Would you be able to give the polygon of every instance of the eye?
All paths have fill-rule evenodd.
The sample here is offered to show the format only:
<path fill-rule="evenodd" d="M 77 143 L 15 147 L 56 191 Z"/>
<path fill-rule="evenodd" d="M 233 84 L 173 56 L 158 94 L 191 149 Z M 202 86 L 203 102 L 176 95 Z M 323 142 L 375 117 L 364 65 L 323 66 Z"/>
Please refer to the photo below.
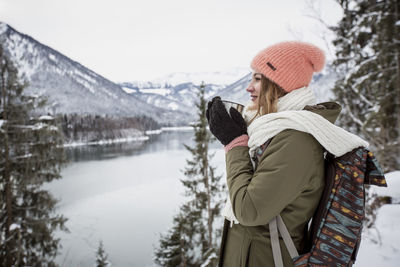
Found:
<path fill-rule="evenodd" d="M 256 82 L 257 81 L 260 81 L 262 79 L 259 77 L 255 77 Z"/>

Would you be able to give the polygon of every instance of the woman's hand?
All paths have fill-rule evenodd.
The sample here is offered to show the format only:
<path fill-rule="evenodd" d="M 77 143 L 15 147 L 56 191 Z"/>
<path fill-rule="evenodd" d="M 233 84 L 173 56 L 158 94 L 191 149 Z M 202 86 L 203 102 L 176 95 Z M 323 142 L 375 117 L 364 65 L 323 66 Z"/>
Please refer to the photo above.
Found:
<path fill-rule="evenodd" d="M 232 107 L 230 108 L 229 115 L 224 106 L 222 102 L 220 97 L 215 97 L 208 103 L 208 107 L 206 111 L 206 115 L 209 125 L 210 130 L 215 137 L 225 146 L 231 142 L 235 138 L 247 133 L 247 125 L 241 114 L 237 110 Z"/>

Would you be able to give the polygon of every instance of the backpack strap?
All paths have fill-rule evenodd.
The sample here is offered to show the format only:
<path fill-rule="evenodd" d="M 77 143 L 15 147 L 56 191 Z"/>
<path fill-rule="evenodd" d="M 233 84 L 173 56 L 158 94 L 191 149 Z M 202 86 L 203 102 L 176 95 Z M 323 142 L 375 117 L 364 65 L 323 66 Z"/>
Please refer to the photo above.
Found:
<path fill-rule="evenodd" d="M 279 215 L 275 218 L 277 218 L 277 223 L 279 231 L 288 250 L 289 254 L 291 257 L 292 258 L 299 256 L 298 252 L 296 248 L 288 230 L 280 215 Z"/>
<path fill-rule="evenodd" d="M 270 236 L 271 240 L 271 244 L 273 256 L 274 263 L 275 267 L 284 267 L 283 264 L 282 257 L 279 240 L 279 235 L 277 225 L 277 220 L 275 216 L 269 223 Z"/>
<path fill-rule="evenodd" d="M 261 157 L 268 146 L 272 140 L 272 138 L 270 138 L 263 144 L 258 147 L 255 151 L 254 155 L 252 155 L 252 159 L 255 164 L 254 170 L 255 169 L 256 169 L 260 160 Z"/>
<path fill-rule="evenodd" d="M 295 257 L 299 256 L 298 252 L 291 237 L 289 232 L 280 215 L 278 215 L 272 219 L 269 223 L 270 234 L 271 238 L 271 244 L 273 256 L 275 267 L 283 267 L 282 255 L 280 247 L 279 236 L 279 232 L 283 240 L 291 258 L 295 258 Z"/>

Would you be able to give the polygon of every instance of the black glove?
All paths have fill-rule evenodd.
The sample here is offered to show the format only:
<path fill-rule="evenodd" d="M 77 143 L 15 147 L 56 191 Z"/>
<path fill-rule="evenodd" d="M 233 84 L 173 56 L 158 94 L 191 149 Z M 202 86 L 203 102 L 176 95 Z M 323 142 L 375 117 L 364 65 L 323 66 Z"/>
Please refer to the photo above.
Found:
<path fill-rule="evenodd" d="M 247 125 L 245 121 L 242 116 L 235 108 L 231 107 L 228 114 L 223 103 L 222 102 L 220 97 L 213 97 L 212 101 L 208 102 L 208 107 L 206 111 L 206 115 L 209 125 L 210 130 L 215 137 L 225 146 L 237 137 L 247 133 Z"/>

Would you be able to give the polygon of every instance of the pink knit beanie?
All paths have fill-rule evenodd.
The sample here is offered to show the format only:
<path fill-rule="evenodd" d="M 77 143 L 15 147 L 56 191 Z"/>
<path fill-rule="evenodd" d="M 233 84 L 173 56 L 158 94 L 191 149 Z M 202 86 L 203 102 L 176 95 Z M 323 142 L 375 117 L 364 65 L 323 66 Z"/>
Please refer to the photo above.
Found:
<path fill-rule="evenodd" d="M 260 73 L 283 88 L 286 92 L 290 92 L 294 90 L 308 85 L 311 81 L 313 72 L 318 72 L 323 69 L 325 62 L 324 52 L 317 47 L 309 43 L 294 41 L 288 41 L 275 44 L 259 52 L 252 61 L 251 66 L 254 71 Z"/>

